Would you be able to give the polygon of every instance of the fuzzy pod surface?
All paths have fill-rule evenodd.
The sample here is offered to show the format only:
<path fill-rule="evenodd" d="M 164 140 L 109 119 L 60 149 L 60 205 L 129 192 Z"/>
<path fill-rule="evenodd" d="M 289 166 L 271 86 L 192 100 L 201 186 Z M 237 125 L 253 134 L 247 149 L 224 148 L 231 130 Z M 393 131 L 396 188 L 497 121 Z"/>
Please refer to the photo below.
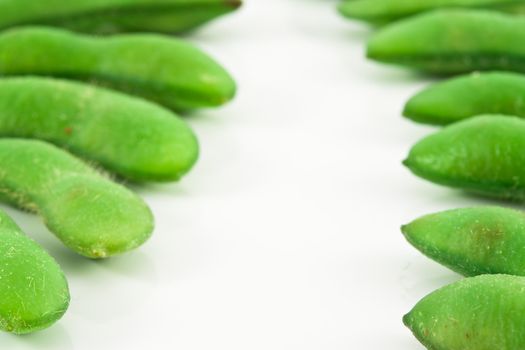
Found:
<path fill-rule="evenodd" d="M 525 72 L 525 48 L 522 44 L 525 40 L 525 18 L 518 16 L 514 16 L 486 10 L 475 10 L 454 9 L 435 11 L 414 16 L 389 25 L 378 31 L 367 44 L 367 58 L 382 62 L 405 66 L 429 73 L 446 75 L 488 70 L 495 70 Z"/>
<path fill-rule="evenodd" d="M 517 117 L 497 115 L 486 115 L 472 118 L 450 125 L 422 139 L 412 147 L 404 163 L 415 175 L 435 183 L 491 197 L 524 201 L 525 197 L 525 134 L 525 120 Z"/>
<path fill-rule="evenodd" d="M 48 228 L 68 247 L 74 251 L 89 258 L 104 258 L 129 251 L 141 245 L 150 237 L 154 226 L 152 213 L 146 204 L 132 192 L 123 186 L 111 181 L 77 158 L 51 144 L 38 140 L 16 139 L 0 139 L 0 197 L 5 201 L 20 208 L 39 214 Z"/>
<path fill-rule="evenodd" d="M 427 349 L 434 350 L 520 350 L 525 348 L 525 278 L 520 276 L 498 275 L 482 275 L 475 277 L 467 278 L 444 287 L 430 294 L 417 303 L 413 309 L 402 319 L 404 323 Z"/>
<path fill-rule="evenodd" d="M 473 276 L 483 274 L 504 274 L 525 276 L 525 212 L 501 207 L 475 207 L 457 209 L 426 215 L 417 219 L 402 227 L 402 231 L 408 242 L 425 255 L 457 272 L 466 276 Z"/>
<path fill-rule="evenodd" d="M 461 8 L 498 10 L 511 13 L 520 13 L 524 11 L 525 7 L 522 0 L 429 0 L 425 1 L 413 0 L 377 0 L 373 1 L 363 0 L 345 0 L 340 3 L 338 7 L 340 13 L 344 16 L 351 19 L 355 19 L 379 25 L 395 21 L 421 13 L 444 8 Z"/>
<path fill-rule="evenodd" d="M 61 269 L 54 259 L 42 248 L 35 242 L 25 235 L 11 218 L 0 210 L 0 329 L 17 334 L 25 334 L 44 329 L 52 325 L 62 317 L 69 306 L 70 296 L 67 281 Z"/>
<path fill-rule="evenodd" d="M 54 0 L 0 0 L 0 28 L 31 24 L 57 26 L 88 33 L 107 34 L 122 32 L 155 32 L 178 33 L 190 30 L 223 15 L 233 12 L 241 6 L 241 0 L 78 0 L 74 1 Z"/>
<path fill-rule="evenodd" d="M 198 157 L 199 149 L 195 135 L 186 123 L 172 112 L 157 105 L 141 99 L 95 86 L 64 80 L 41 77 L 13 77 L 0 79 L 0 137 L 35 138 L 54 143 L 123 177 L 135 181 L 171 181 L 179 179 L 190 170 Z"/>
<path fill-rule="evenodd" d="M 176 38 L 154 34 L 132 34 L 103 37 L 79 34 L 56 28 L 32 26 L 9 29 L 0 33 L 0 76 L 29 75 L 52 76 L 84 81 L 105 86 L 131 94 L 141 96 L 174 110 L 188 110 L 222 105 L 234 97 L 236 89 L 235 82 L 225 69 L 201 50 L 186 42 Z"/>
<path fill-rule="evenodd" d="M 403 113 L 407 118 L 420 123 L 435 125 L 446 125 L 475 116 L 485 114 L 501 114 L 517 116 L 525 118 L 525 75 L 509 72 L 481 72 L 453 78 L 432 85 L 424 89 L 409 99 L 405 105 Z"/>

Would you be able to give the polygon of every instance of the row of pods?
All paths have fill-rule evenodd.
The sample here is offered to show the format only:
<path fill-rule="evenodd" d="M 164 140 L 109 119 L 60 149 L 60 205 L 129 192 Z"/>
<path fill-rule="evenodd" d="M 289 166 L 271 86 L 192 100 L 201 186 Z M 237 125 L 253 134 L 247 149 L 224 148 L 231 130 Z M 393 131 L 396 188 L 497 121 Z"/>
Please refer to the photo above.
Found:
<path fill-rule="evenodd" d="M 340 3 L 339 10 L 345 17 L 370 23 L 377 29 L 367 44 L 367 57 L 378 62 L 402 66 L 445 79 L 416 94 L 405 105 L 403 115 L 413 121 L 443 127 L 413 145 L 403 164 L 415 175 L 431 182 L 494 199 L 523 203 L 525 199 L 525 53 L 525 17 L 520 16 L 525 8 L 525 2 L 518 0 L 434 0 L 430 1 L 408 0 L 347 0 Z M 432 350 L 525 350 L 525 236 L 525 212 L 497 205 L 454 209 L 424 216 L 402 227 L 402 232 L 409 243 L 435 261 L 467 277 L 427 295 L 402 319 L 405 324 L 425 347 Z"/>
<path fill-rule="evenodd" d="M 3 202 L 40 215 L 48 229 L 70 249 L 83 256 L 94 259 L 106 258 L 136 249 L 150 237 L 154 228 L 153 214 L 145 202 L 122 183 L 127 181 L 134 183 L 178 181 L 191 170 L 199 155 L 199 145 L 194 132 L 181 116 L 194 109 L 217 107 L 229 102 L 235 95 L 236 83 L 229 73 L 215 60 L 199 48 L 172 35 L 186 32 L 239 8 L 240 0 L 23 0 L 0 0 L 0 198 Z M 0 211 L 0 329 L 17 334 L 29 333 L 49 327 L 63 316 L 70 302 L 68 283 L 59 265 L 44 249 L 25 235 L 11 218 Z"/>

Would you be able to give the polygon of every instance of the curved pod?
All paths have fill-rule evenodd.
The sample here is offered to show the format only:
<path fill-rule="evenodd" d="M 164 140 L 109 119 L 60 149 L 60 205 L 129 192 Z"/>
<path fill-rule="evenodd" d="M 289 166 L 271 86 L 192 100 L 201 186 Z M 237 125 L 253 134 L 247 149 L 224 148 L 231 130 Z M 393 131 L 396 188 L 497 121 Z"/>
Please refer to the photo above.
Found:
<path fill-rule="evenodd" d="M 485 72 L 471 74 L 454 78 L 432 85 L 413 96 L 405 105 L 403 113 L 407 118 L 417 122 L 436 125 L 445 125 L 475 116 L 485 114 L 501 114 L 525 117 L 525 75 L 508 72 Z"/>
<path fill-rule="evenodd" d="M 0 213 L 0 329 L 17 334 L 22 334 L 34 332 L 49 327 L 62 317 L 69 305 L 70 296 L 67 282 L 62 271 L 54 259 L 48 254 L 35 242 L 23 234 L 15 222 L 2 211 Z"/>
<path fill-rule="evenodd" d="M 516 350 L 525 348 L 524 323 L 525 325 L 525 277 L 502 275 L 483 275 L 476 277 L 464 279 L 435 291 L 421 300 L 403 319 L 406 326 L 412 331 L 419 341 L 429 349 L 450 350 L 462 349 L 467 350 Z"/>
<path fill-rule="evenodd" d="M 175 110 L 184 110 L 222 105 L 233 98 L 236 88 L 235 83 L 228 73 L 222 67 L 206 54 L 192 45 L 179 39 L 153 34 L 140 34 L 105 37 L 82 35 L 59 29 L 43 27 L 23 27 L 5 31 L 0 34 L 0 75 L 34 75 L 53 76 L 86 81 L 143 97 Z"/>
<path fill-rule="evenodd" d="M 48 78 L 32 77 L 0 78 L 0 136 L 30 138 L 37 138 L 59 145 L 84 158 L 97 163 L 125 178 L 137 181 L 167 181 L 178 180 L 191 169 L 197 159 L 199 151 L 198 144 L 193 132 L 181 119 L 171 112 L 152 103 L 116 92 L 85 84 Z"/>
<path fill-rule="evenodd" d="M 142 200 L 126 188 L 105 178 L 81 161 L 68 153 L 50 144 L 35 140 L 13 139 L 0 139 L 0 192 L 2 199 L 16 206 L 40 214 L 49 229 L 67 246 L 79 254 L 92 258 L 103 258 L 129 251 L 139 246 L 149 238 L 153 229 L 153 218 L 150 210 Z"/>
<path fill-rule="evenodd" d="M 146 32 L 161 32 L 174 33 L 183 32 L 194 28 L 225 14 L 231 13 L 241 6 L 241 0 L 78 0 L 74 1 L 52 0 L 43 1 L 35 0 L 0 0 L 0 28 L 31 24 L 57 26 L 84 32 L 104 34 L 112 33 L 137 31 Z"/>
<path fill-rule="evenodd" d="M 471 118 L 448 126 L 439 131 L 424 138 L 414 145 L 404 163 L 414 174 L 432 182 L 451 187 L 458 188 L 486 196 L 525 201 L 525 133 L 525 120 L 515 117 L 496 115 L 488 115 Z"/>
<path fill-rule="evenodd" d="M 513 13 L 521 13 L 525 8 L 523 1 L 519 0 L 428 0 L 424 1 L 412 0 L 377 0 L 373 1 L 363 0 L 347 0 L 340 3 L 338 8 L 340 13 L 347 18 L 360 20 L 376 24 L 382 24 L 394 21 L 424 12 L 445 8 L 460 8 L 483 9 L 498 10 Z"/>
<path fill-rule="evenodd" d="M 500 273 L 525 276 L 525 212 L 499 207 L 476 207 L 450 210 L 423 216 L 402 227 L 402 231 L 408 241 L 417 249 L 430 258 L 464 275 L 469 276 L 484 274 L 496 274 Z"/>
<path fill-rule="evenodd" d="M 377 32 L 368 43 L 367 56 L 372 59 L 382 62 L 406 66 L 418 70 L 436 74 L 455 74 L 475 71 L 494 70 L 525 72 L 525 48 L 522 44 L 525 40 L 525 19 L 519 16 L 512 16 L 490 11 L 476 10 L 440 10 L 419 15 L 394 23 Z"/>

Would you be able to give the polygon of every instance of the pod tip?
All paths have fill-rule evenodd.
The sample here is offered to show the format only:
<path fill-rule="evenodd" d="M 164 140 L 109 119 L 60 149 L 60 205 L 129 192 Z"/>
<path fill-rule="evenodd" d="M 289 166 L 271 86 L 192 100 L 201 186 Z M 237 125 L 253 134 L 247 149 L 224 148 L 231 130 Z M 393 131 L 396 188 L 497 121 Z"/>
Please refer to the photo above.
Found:
<path fill-rule="evenodd" d="M 410 321 L 411 315 L 412 314 L 408 313 L 404 315 L 402 319 L 403 323 L 406 327 L 411 328 L 410 323 L 411 323 Z"/>

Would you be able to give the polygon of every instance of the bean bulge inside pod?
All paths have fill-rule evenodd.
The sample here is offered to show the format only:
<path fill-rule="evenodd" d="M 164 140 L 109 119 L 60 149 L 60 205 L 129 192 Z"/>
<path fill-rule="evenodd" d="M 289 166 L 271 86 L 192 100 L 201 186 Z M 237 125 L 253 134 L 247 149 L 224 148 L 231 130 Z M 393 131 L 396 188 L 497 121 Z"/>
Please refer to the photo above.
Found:
<path fill-rule="evenodd" d="M 197 108 L 220 106 L 235 97 L 236 84 L 225 69 L 203 52 L 192 45 L 177 38 L 153 34 L 134 34 L 105 37 L 92 36 L 73 33 L 65 30 L 47 27 L 21 27 L 5 31 L 0 34 L 0 75 L 36 75 L 53 76 L 86 81 L 143 97 L 175 110 L 189 110 Z"/>
<path fill-rule="evenodd" d="M 435 291 L 424 298 L 403 318 L 405 324 L 422 344 L 430 350 L 520 350 L 525 348 L 525 277 L 504 275 L 482 275 L 464 279 Z"/>
<path fill-rule="evenodd" d="M 55 0 L 0 0 L 0 28 L 4 28 L 18 25 L 31 24 L 58 26 L 84 32 L 106 34 L 129 31 L 178 33 L 187 31 L 225 14 L 233 12 L 241 6 L 241 0 L 77 0 L 73 1 Z"/>
<path fill-rule="evenodd" d="M 2 199 L 13 205 L 39 214 L 43 219 L 47 227 L 67 246 L 79 254 L 92 258 L 103 258 L 129 251 L 143 244 L 151 235 L 153 228 L 153 216 L 146 204 L 136 195 L 124 187 L 109 180 L 71 154 L 43 141 L 19 139 L 0 139 L 0 195 Z"/>
<path fill-rule="evenodd" d="M 523 201 L 525 197 L 525 134 L 525 120 L 517 117 L 496 115 L 488 115 L 474 117 L 448 126 L 433 134 L 424 138 L 414 145 L 404 163 L 415 175 L 435 183 L 464 190 L 486 196 Z"/>
<path fill-rule="evenodd" d="M 10 217 L 0 210 L 0 329 L 17 334 L 31 333 L 49 327 L 63 316 L 69 305 L 70 296 L 67 282 L 62 271 L 54 259 L 35 242 L 25 235 Z"/>
<path fill-rule="evenodd" d="M 504 274 L 525 276 L 525 213 L 517 210 L 499 207 L 475 207 L 455 209 L 423 216 L 402 227 L 402 231 L 408 241 L 425 255 L 457 272 L 467 276 L 473 276 L 483 274 Z"/>
<path fill-rule="evenodd" d="M 491 11 L 479 10 L 466 10 L 454 9 L 429 12 L 394 23 L 377 32 L 368 43 L 367 52 L 368 57 L 378 61 L 406 66 L 418 70 L 438 74 L 454 74 L 486 70 L 496 70 L 525 72 L 525 48 L 523 44 L 525 40 L 525 18 L 518 16 L 513 16 Z"/>
<path fill-rule="evenodd" d="M 67 149 L 83 158 L 101 165 L 108 170 L 133 181 L 171 181 L 178 180 L 191 169 L 198 157 L 199 149 L 197 139 L 188 125 L 172 112 L 157 105 L 141 99 L 110 90 L 81 83 L 42 77 L 12 77 L 0 79 L 0 136 L 42 139 Z"/>

